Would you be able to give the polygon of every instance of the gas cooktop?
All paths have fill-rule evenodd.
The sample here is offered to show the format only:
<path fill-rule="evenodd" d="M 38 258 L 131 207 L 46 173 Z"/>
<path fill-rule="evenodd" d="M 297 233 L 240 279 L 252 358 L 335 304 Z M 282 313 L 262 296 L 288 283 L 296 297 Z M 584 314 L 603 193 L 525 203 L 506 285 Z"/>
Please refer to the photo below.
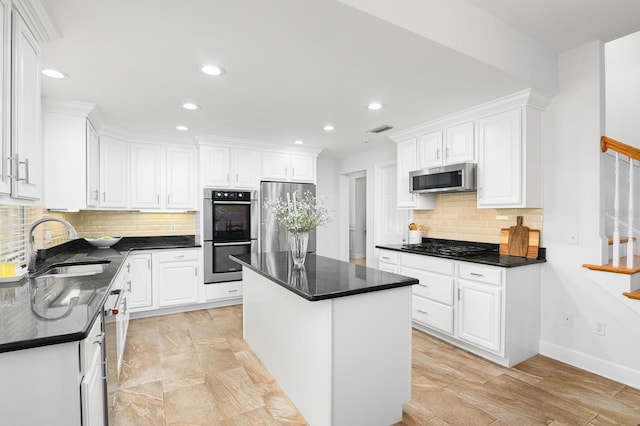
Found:
<path fill-rule="evenodd" d="M 436 254 L 459 257 L 465 257 L 477 255 L 485 253 L 490 250 L 483 247 L 466 244 L 451 244 L 436 242 L 426 242 L 428 243 L 414 244 L 405 244 L 401 246 L 403 250 L 428 254 Z"/>

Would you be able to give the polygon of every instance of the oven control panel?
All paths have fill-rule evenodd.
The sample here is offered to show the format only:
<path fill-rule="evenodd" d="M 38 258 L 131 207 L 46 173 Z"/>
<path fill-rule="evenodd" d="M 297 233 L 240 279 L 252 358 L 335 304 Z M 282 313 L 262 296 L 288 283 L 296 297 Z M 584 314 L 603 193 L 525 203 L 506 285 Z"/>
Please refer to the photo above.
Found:
<path fill-rule="evenodd" d="M 218 200 L 241 201 L 251 201 L 251 192 L 231 191 L 213 191 L 211 194 L 213 200 Z"/>

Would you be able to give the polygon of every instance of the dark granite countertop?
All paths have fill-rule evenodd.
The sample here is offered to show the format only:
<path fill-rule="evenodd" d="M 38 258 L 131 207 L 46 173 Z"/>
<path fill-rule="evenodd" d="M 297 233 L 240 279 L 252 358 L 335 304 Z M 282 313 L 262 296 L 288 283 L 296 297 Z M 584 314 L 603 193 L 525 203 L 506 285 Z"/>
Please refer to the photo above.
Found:
<path fill-rule="evenodd" d="M 451 240 L 423 238 L 424 243 L 432 241 L 445 244 L 449 243 L 453 245 L 466 244 L 484 247 L 487 251 L 481 254 L 463 257 L 431 253 L 427 253 L 420 251 L 404 248 L 402 244 L 392 244 L 376 245 L 377 248 L 395 251 L 449 259 L 454 260 L 503 267 L 510 268 L 542 263 L 546 262 L 546 248 L 539 248 L 539 254 L 537 258 L 531 258 L 503 255 L 499 254 L 499 244 L 471 242 Z"/>
<path fill-rule="evenodd" d="M 111 248 L 99 249 L 92 246 L 83 239 L 78 239 L 50 249 L 39 250 L 36 265 L 36 273 L 19 281 L 10 283 L 0 283 L 0 352 L 5 352 L 80 340 L 86 337 L 106 299 L 113 279 L 130 251 L 200 247 L 195 242 L 194 236 L 172 236 L 168 237 L 125 237 Z M 101 273 L 87 276 L 65 277 L 49 276 L 42 278 L 46 270 L 60 263 L 85 263 L 108 262 L 106 269 Z M 74 296 L 79 298 L 78 305 L 70 306 L 69 299 Z"/>
<path fill-rule="evenodd" d="M 310 301 L 315 301 L 335 298 L 417 284 L 418 280 L 408 277 L 312 254 L 307 254 L 303 269 L 294 269 L 289 252 L 274 252 L 268 253 L 237 255 L 231 255 L 230 258 L 273 281 L 273 282 Z"/>

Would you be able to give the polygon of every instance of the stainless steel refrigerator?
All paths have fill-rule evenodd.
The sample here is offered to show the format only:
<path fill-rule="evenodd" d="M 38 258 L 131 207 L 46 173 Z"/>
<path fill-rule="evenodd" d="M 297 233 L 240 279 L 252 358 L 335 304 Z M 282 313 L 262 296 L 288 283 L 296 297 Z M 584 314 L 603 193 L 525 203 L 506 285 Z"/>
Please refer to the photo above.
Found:
<path fill-rule="evenodd" d="M 262 181 L 260 191 L 260 251 L 264 253 L 269 252 L 284 251 L 288 251 L 288 233 L 285 227 L 279 226 L 275 219 L 274 215 L 265 210 L 265 201 L 279 198 L 283 200 L 287 200 L 287 193 L 291 198 L 295 191 L 298 199 L 302 199 L 303 195 L 309 192 L 315 197 L 316 193 L 316 188 L 315 184 L 311 184 L 284 182 Z M 315 253 L 316 249 L 316 230 L 309 232 L 309 239 L 307 252 Z"/>

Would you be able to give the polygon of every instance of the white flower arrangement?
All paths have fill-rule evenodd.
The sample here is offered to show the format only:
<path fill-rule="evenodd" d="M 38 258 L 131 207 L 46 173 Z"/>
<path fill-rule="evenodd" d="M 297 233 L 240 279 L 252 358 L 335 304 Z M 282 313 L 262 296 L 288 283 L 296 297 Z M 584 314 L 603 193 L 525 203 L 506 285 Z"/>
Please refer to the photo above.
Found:
<path fill-rule="evenodd" d="M 265 201 L 264 207 L 274 215 L 279 225 L 285 227 L 290 233 L 301 233 L 308 232 L 319 226 L 323 226 L 331 222 L 332 219 L 326 206 L 319 204 L 317 199 L 309 192 L 304 193 L 302 199 L 296 200 L 296 190 L 292 195 L 287 194 L 286 202 L 280 198 Z"/>

